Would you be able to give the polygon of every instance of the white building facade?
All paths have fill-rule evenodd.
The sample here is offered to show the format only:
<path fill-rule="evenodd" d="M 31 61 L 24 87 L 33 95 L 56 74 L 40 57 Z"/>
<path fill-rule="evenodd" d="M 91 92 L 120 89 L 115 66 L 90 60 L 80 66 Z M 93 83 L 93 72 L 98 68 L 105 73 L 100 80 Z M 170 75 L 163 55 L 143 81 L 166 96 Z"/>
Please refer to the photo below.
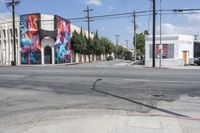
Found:
<path fill-rule="evenodd" d="M 1 20 L 0 23 L 0 64 L 11 64 L 11 60 L 12 62 L 14 58 L 13 57 L 13 51 L 14 53 L 13 48 L 14 48 L 13 45 L 13 36 L 12 23 L 11 19 L 6 19 L 8 20 Z M 19 43 L 20 45 L 19 36 L 19 22 L 16 22 L 16 51 L 19 51 Z M 19 57 L 19 52 L 16 52 L 17 56 L 18 57 Z M 17 58 L 17 63 L 19 59 L 19 58 Z"/>
<path fill-rule="evenodd" d="M 158 36 L 156 36 L 156 40 L 155 53 L 156 58 L 155 63 L 156 67 L 159 67 L 160 65 L 160 56 L 161 58 L 161 67 L 172 67 L 188 65 L 193 63 L 194 53 L 194 37 L 189 35 L 163 35 L 161 39 L 162 44 L 160 46 L 160 37 Z M 145 37 L 145 66 L 150 67 L 152 66 L 152 36 L 149 36 Z M 160 53 L 161 50 L 161 55 Z"/>

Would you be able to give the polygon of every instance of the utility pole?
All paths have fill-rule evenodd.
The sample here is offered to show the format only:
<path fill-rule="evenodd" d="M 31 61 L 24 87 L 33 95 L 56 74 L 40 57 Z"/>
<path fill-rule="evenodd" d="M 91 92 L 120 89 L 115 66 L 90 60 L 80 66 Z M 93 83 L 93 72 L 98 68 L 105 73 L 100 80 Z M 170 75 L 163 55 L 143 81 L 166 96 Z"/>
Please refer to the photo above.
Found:
<path fill-rule="evenodd" d="M 153 39 L 152 46 L 153 44 L 152 51 L 152 67 L 155 67 L 155 38 L 156 26 L 155 28 L 156 24 L 156 0 L 152 0 L 153 2 L 153 37 L 152 41 Z"/>
<path fill-rule="evenodd" d="M 94 20 L 91 20 L 90 13 L 90 12 L 94 10 L 92 8 L 91 10 L 87 4 L 87 9 L 82 11 L 87 12 L 87 17 L 86 15 L 87 21 L 86 21 L 88 24 L 88 38 L 90 38 L 90 22 Z"/>
<path fill-rule="evenodd" d="M 161 69 L 162 61 L 162 10 L 161 12 L 162 6 L 162 0 L 160 0 L 160 46 L 159 44 L 160 48 L 159 46 L 160 58 L 159 66 Z"/>
<path fill-rule="evenodd" d="M 13 47 L 14 59 L 11 63 L 12 66 L 16 66 L 16 38 L 15 34 L 16 36 L 15 27 L 15 6 L 21 2 L 18 0 L 17 1 L 13 0 L 11 1 L 13 2 L 6 3 L 7 8 L 8 7 L 12 7 L 12 18 L 13 28 L 12 26 L 13 30 Z"/>
<path fill-rule="evenodd" d="M 199 35 L 194 35 L 195 42 L 197 40 L 198 40 Z"/>
<path fill-rule="evenodd" d="M 116 39 L 116 45 L 119 45 L 119 39 L 120 35 L 116 34 L 118 35 L 115 35 Z"/>
<path fill-rule="evenodd" d="M 129 40 L 126 40 L 126 48 L 129 49 L 129 48 L 128 44 Z"/>
<path fill-rule="evenodd" d="M 136 59 L 137 53 L 137 47 L 136 49 L 137 45 L 136 34 L 136 14 L 134 9 L 133 14 L 133 20 L 134 34 L 134 54 L 135 62 L 137 58 Z"/>

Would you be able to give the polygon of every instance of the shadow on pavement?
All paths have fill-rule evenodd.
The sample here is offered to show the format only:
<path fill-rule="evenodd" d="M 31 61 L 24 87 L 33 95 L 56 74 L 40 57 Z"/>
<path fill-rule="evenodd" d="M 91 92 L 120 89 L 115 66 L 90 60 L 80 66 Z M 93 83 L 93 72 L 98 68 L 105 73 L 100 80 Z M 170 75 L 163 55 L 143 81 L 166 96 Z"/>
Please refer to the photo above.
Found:
<path fill-rule="evenodd" d="M 134 103 L 148 108 L 156 110 L 162 112 L 176 116 L 183 117 L 188 117 L 189 119 L 189 116 L 188 116 L 174 112 L 164 109 L 156 107 L 146 104 L 133 100 L 123 97 L 112 94 L 104 91 L 98 90 L 97 91 L 96 86 L 97 82 L 101 81 L 103 79 L 98 79 L 93 83 L 93 87 L 92 90 L 97 92 L 105 94 L 116 98 L 131 102 L 132 103 Z"/>

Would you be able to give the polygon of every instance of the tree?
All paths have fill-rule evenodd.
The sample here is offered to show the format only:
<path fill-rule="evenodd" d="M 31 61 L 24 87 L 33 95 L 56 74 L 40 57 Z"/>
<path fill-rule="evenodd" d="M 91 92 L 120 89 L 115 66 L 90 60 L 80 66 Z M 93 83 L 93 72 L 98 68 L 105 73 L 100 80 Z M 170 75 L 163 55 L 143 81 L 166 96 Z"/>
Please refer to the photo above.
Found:
<path fill-rule="evenodd" d="M 144 56 L 145 52 L 145 35 L 149 35 L 148 31 L 146 30 L 142 33 L 136 34 L 136 42 L 137 56 Z"/>
<path fill-rule="evenodd" d="M 92 48 L 94 48 L 93 52 L 95 53 L 93 54 L 99 55 L 103 52 L 102 51 L 99 38 L 98 36 L 98 32 L 97 30 L 94 36 L 93 41 L 94 47 Z"/>
<path fill-rule="evenodd" d="M 72 44 L 71 47 L 76 53 L 85 54 L 89 55 L 89 62 L 90 60 L 90 55 L 93 54 L 99 55 L 102 54 L 111 54 L 111 53 L 116 51 L 116 49 L 112 42 L 108 39 L 104 37 L 100 38 L 99 39 L 98 34 L 97 30 L 93 39 L 89 38 L 88 38 L 84 35 L 83 34 L 82 27 L 79 35 L 77 32 L 78 31 L 74 31 L 72 35 L 71 44 Z"/>
<path fill-rule="evenodd" d="M 82 27 L 81 30 L 79 37 L 80 35 L 79 39 L 80 38 L 81 45 L 80 50 L 81 55 L 82 54 L 86 54 L 87 46 L 87 42 L 86 38 L 83 34 Z"/>
<path fill-rule="evenodd" d="M 103 48 L 104 45 L 105 51 L 102 51 L 106 54 L 110 54 L 114 51 L 113 50 L 112 44 L 110 40 L 104 37 L 103 36 L 100 40 L 100 44 L 101 44 Z"/>
<path fill-rule="evenodd" d="M 115 54 L 118 58 L 122 58 L 128 50 L 129 49 L 122 47 L 124 46 L 119 45 L 115 45 Z"/>
<path fill-rule="evenodd" d="M 149 35 L 149 31 L 147 30 L 145 30 L 144 33 L 144 35 Z"/>
<path fill-rule="evenodd" d="M 76 30 L 75 30 L 72 35 L 71 43 L 71 47 L 75 52 L 76 53 L 81 53 L 81 40 L 80 36 L 77 32 Z"/>

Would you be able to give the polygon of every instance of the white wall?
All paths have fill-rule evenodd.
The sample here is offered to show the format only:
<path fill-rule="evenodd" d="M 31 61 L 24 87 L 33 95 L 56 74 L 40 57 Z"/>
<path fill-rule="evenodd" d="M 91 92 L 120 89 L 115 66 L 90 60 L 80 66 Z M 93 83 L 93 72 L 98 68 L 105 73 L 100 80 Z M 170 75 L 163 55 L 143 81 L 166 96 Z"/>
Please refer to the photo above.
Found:
<path fill-rule="evenodd" d="M 194 54 L 193 52 L 194 52 L 193 36 L 187 35 L 166 35 L 162 36 L 162 44 L 174 44 L 174 59 L 162 59 L 162 61 L 161 63 L 163 67 L 183 66 L 184 65 L 183 58 L 183 51 L 189 51 L 189 56 L 188 58 L 192 59 Z M 150 44 L 152 44 L 152 36 L 150 36 L 145 38 L 145 66 L 147 66 L 151 67 L 152 65 L 152 59 L 150 59 Z M 160 39 L 158 35 L 156 38 L 156 44 L 160 44 Z M 159 65 L 159 59 L 156 59 L 156 67 L 160 66 Z"/>
<path fill-rule="evenodd" d="M 183 51 L 189 51 L 189 56 L 190 60 L 192 58 L 194 58 L 194 40 L 193 36 L 188 36 L 180 35 L 179 38 L 179 59 L 183 59 Z"/>
<path fill-rule="evenodd" d="M 179 57 L 177 52 L 175 51 L 178 51 L 178 36 L 173 36 L 171 37 L 167 36 L 163 36 L 162 39 L 162 44 L 174 44 L 174 59 L 178 59 Z M 152 45 L 152 37 L 150 36 L 151 37 L 146 37 L 145 40 L 145 59 L 149 60 L 150 58 L 150 52 L 149 54 L 150 50 L 150 45 Z M 161 38 L 157 37 L 155 42 L 156 44 L 160 44 L 160 39 Z"/>
<path fill-rule="evenodd" d="M 81 29 L 81 28 L 72 24 L 71 25 L 71 35 L 72 37 L 72 33 L 76 30 L 80 35 Z M 88 37 L 88 32 L 82 29 L 83 30 L 83 34 L 87 37 Z M 90 37 L 93 38 L 94 36 L 94 34 L 90 33 Z"/>
<path fill-rule="evenodd" d="M 41 14 L 41 27 L 43 30 L 52 31 L 54 30 L 54 15 Z"/>
<path fill-rule="evenodd" d="M 1 20 L 0 23 L 0 29 L 1 35 L 0 39 L 1 43 L 0 52 L 0 64 L 9 65 L 11 65 L 11 61 L 15 60 L 14 59 L 13 52 L 14 54 L 13 47 L 13 38 L 12 33 L 13 35 L 12 27 L 12 23 L 11 19 L 7 19 L 5 20 Z M 16 36 L 17 34 L 16 39 L 16 63 L 19 64 L 19 57 L 18 59 L 19 53 L 18 54 L 19 48 L 19 36 L 20 38 L 19 31 L 19 19 L 20 18 L 16 17 L 16 23 L 15 23 L 17 31 Z M 4 30 L 6 36 L 4 36 Z"/>

